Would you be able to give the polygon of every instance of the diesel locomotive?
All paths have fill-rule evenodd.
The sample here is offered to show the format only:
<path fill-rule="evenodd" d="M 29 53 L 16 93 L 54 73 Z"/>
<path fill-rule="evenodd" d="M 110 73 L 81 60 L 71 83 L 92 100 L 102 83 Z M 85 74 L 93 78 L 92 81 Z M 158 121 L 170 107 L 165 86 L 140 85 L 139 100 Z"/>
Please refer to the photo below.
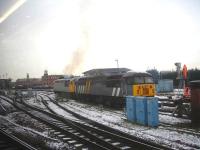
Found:
<path fill-rule="evenodd" d="M 66 79 L 60 79 L 55 81 L 54 86 L 54 92 L 65 97 L 85 102 L 91 102 L 104 105 L 113 107 L 120 108 L 125 106 L 125 96 L 155 96 L 155 85 L 151 74 L 144 72 L 133 72 L 126 68 L 108 68 L 106 69 L 95 69 L 84 72 L 84 76 L 80 77 L 74 77 Z"/>

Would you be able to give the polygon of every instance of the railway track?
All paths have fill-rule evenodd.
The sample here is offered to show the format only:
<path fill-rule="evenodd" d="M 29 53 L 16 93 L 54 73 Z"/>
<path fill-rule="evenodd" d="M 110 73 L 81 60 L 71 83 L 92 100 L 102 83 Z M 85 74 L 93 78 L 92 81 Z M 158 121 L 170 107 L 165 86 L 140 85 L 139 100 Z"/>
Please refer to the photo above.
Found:
<path fill-rule="evenodd" d="M 45 94 L 42 95 L 47 97 L 58 106 L 64 110 L 71 114 L 77 118 L 85 122 L 87 124 L 78 124 L 81 125 L 83 129 L 84 128 L 88 130 L 88 132 L 92 133 L 100 138 L 101 138 L 110 142 L 112 142 L 112 144 L 116 144 L 119 148 L 121 145 L 122 144 L 124 144 L 124 147 L 127 147 L 127 149 L 135 149 L 133 148 L 140 149 L 170 149 L 164 146 L 158 145 L 154 143 L 148 142 L 146 141 L 119 131 L 115 129 L 108 127 L 86 118 L 79 115 L 69 110 L 58 104 L 47 95 L 43 95 Z M 121 149 L 123 149 L 122 147 Z M 48 105 L 47 106 L 48 108 Z"/>
<path fill-rule="evenodd" d="M 160 126 L 158 128 L 167 130 L 176 131 L 180 133 L 186 134 L 190 134 L 195 136 L 199 136 L 200 138 L 200 131 L 193 129 L 188 124 L 187 127 L 177 126 L 177 124 L 174 124 L 176 125 L 160 122 L 159 124 Z M 159 115 L 166 115 L 172 117 L 174 116 L 171 113 L 169 114 L 164 113 L 160 112 L 159 111 Z M 124 113 L 122 112 L 115 112 L 114 114 L 122 116 L 124 116 Z M 80 105 L 73 103 L 75 104 L 69 104 L 75 107 L 80 107 Z M 184 117 L 175 117 L 178 118 L 182 118 Z M 189 119 L 186 117 L 183 118 L 185 119 Z M 123 118 L 126 119 L 126 117 Z"/>
<path fill-rule="evenodd" d="M 174 110 L 175 112 L 176 107 L 175 100 L 168 98 L 165 99 L 159 99 L 159 114 L 164 114 L 170 116 L 176 117 L 177 118 L 190 119 L 190 116 L 188 115 L 188 110 L 184 110 L 187 111 L 187 112 L 185 112 L 181 115 L 177 114 L 176 111 L 173 115 Z M 189 107 L 190 101 L 188 99 L 184 99 L 183 101 L 183 105 L 186 107 Z M 46 94 L 51 95 L 55 93 L 42 92 L 39 94 L 48 95 Z"/>
<path fill-rule="evenodd" d="M 186 99 L 180 99 L 180 98 L 175 100 L 175 99 L 166 98 L 164 99 L 160 99 L 159 97 L 159 112 L 162 113 L 169 113 L 173 116 L 178 118 L 189 119 L 190 119 L 191 106 L 190 105 L 190 100 Z"/>
<path fill-rule="evenodd" d="M 59 138 L 60 138 L 69 145 L 70 145 L 71 148 L 78 149 L 98 149 L 96 150 L 112 149 L 116 147 L 112 146 L 112 148 L 106 148 L 105 146 L 101 146 L 103 145 L 107 145 L 105 143 L 100 145 L 96 143 L 100 141 L 94 142 L 95 138 L 96 137 L 92 136 L 83 129 L 78 128 L 78 126 L 72 123 L 65 120 L 59 116 L 57 116 L 54 114 L 47 112 L 44 111 L 38 108 L 33 107 L 29 107 L 27 104 L 26 107 L 28 106 L 31 111 L 28 111 L 20 107 L 24 104 L 17 104 L 17 105 L 10 102 L 5 99 L 3 100 L 5 100 L 16 107 L 18 109 L 24 112 L 33 118 L 40 121 L 41 122 L 48 126 L 48 128 L 47 130 L 52 134 L 53 134 Z"/>
<path fill-rule="evenodd" d="M 175 126 L 164 123 L 160 123 L 160 124 L 159 128 L 162 129 L 173 131 L 174 131 L 184 134 L 188 134 L 196 136 L 200 138 L 200 131 L 198 130 L 193 129 L 189 128 L 179 127 L 175 127 Z"/>
<path fill-rule="evenodd" d="M 6 132 L 2 129 L 0 129 L 0 149 L 3 150 L 36 150 L 35 148 L 28 144 L 23 141 L 22 141 L 18 138 Z"/>
<path fill-rule="evenodd" d="M 71 120 L 68 120 L 57 115 L 50 117 L 53 118 L 54 118 L 54 120 L 52 119 L 48 120 L 56 126 L 61 128 L 65 126 L 66 127 L 65 130 L 68 130 L 75 133 L 76 134 L 80 137 L 83 135 L 85 139 L 89 140 L 91 139 L 89 138 L 94 139 L 94 137 L 98 137 L 98 139 L 102 139 L 103 141 L 107 140 L 106 141 L 109 145 L 113 145 L 116 147 L 115 148 L 103 145 L 104 148 L 109 149 L 133 149 L 133 147 L 134 146 L 130 146 L 124 142 L 128 140 L 127 139 L 123 140 L 120 141 L 119 138 L 115 140 L 113 138 L 114 135 L 110 135 L 110 137 L 104 133 L 102 132 L 106 131 L 111 132 L 109 128 L 110 127 L 101 127 L 104 125 L 98 125 L 92 121 L 81 116 L 78 116 L 76 113 L 72 114 L 78 118 L 78 119 L 73 120 L 71 123 L 75 124 L 77 128 L 74 128 L 65 124 Z M 57 135 L 60 138 L 67 143 L 67 142 L 72 144 L 71 145 L 78 149 L 85 148 L 91 149 L 92 148 L 87 145 L 89 144 L 81 143 L 82 139 L 80 142 L 74 138 L 70 138 L 68 133 L 68 135 L 66 136 L 63 131 L 58 131 L 60 130 L 55 127 L 51 127 L 51 125 L 48 130 L 50 132 L 53 134 Z M 153 149 L 149 147 L 148 143 L 146 148 L 139 146 L 141 147 L 134 147 L 136 149 Z M 86 134 L 86 136 L 84 133 L 78 131 L 79 128 L 82 128 L 86 130 L 87 131 Z M 120 136 L 124 136 L 122 132 L 122 134 L 114 129 L 110 129 L 113 130 L 114 130 L 115 134 L 119 134 Z M 49 97 L 49 100 L 46 102 L 42 102 L 48 106 L 48 101 L 51 100 L 56 103 L 54 100 Z M 97 143 L 102 146 L 103 143 L 99 144 L 99 141 L 93 140 L 94 143 Z M 161 128 L 166 128 L 167 125 L 162 125 Z M 158 148 L 160 149 L 164 149 L 167 147 L 162 147 L 162 146 Z M 42 94 L 44 95 L 41 94 L 43 98 L 43 96 L 47 96 L 48 98 L 48 95 Z M 197 146 L 193 145 L 194 148 L 200 148 Z M 51 111 L 51 114 L 53 114 L 56 112 Z M 131 136 L 127 138 L 134 138 L 130 135 L 128 136 Z M 39 112 L 36 116 L 40 116 Z M 171 130 L 170 127 L 171 126 L 168 126 L 169 130 Z M 44 113 L 47 115 L 49 115 L 49 113 Z M 87 135 L 87 134 L 91 134 L 94 136 L 88 135 Z M 129 143 L 133 145 L 133 142 L 131 142 Z M 198 132 L 196 135 L 199 136 Z M 183 130 L 179 132 L 184 132 Z M 69 113 L 71 112 L 68 109 Z M 61 117 L 59 120 L 58 118 L 60 117 Z M 98 131 L 95 130 L 98 129 Z M 138 142 L 135 138 L 134 140 L 136 140 Z M 103 148 L 98 148 L 101 149 Z"/>
<path fill-rule="evenodd" d="M 85 148 L 94 149 L 132 149 L 133 147 L 137 149 L 150 149 L 155 148 L 153 149 L 158 149 L 158 148 L 147 145 L 146 145 L 143 143 L 138 142 L 131 140 L 131 143 L 128 144 L 127 140 L 128 141 L 130 142 L 130 140 L 126 139 L 123 138 L 123 141 L 118 139 L 117 140 L 121 142 L 115 142 L 116 139 L 113 141 L 114 138 L 111 136 L 115 136 L 116 138 L 116 135 L 113 134 L 108 136 L 108 133 L 101 133 L 103 131 L 99 130 L 98 129 L 98 134 L 96 129 L 87 125 L 84 125 L 82 121 L 82 123 L 78 122 L 73 122 L 65 119 L 59 116 L 50 114 L 46 112 L 44 113 L 47 114 L 48 114 L 56 120 L 53 120 L 51 119 L 50 123 L 43 120 L 45 119 L 40 117 L 42 116 L 39 113 L 35 114 L 32 110 L 31 113 L 27 112 L 24 110 L 22 111 L 24 111 L 32 117 L 36 119 L 36 118 L 46 124 L 50 125 L 52 127 L 52 125 L 54 129 L 50 129 L 51 132 L 55 132 L 57 134 L 63 133 L 58 137 L 63 137 L 63 139 L 68 140 L 70 140 L 71 143 L 77 143 L 77 139 L 76 140 L 72 140 L 72 138 L 66 137 L 66 135 L 69 136 L 69 132 L 65 135 L 63 134 L 67 131 L 64 131 L 66 130 L 71 133 L 76 135 L 77 136 L 76 138 L 84 138 L 80 140 L 83 143 L 83 140 L 87 140 L 88 143 L 89 141 L 96 145 L 97 146 L 91 145 L 93 146 L 89 145 L 92 143 L 76 144 L 76 145 L 80 146 L 81 145 L 87 145 L 87 147 Z M 61 130 L 57 128 L 66 128 Z M 39 118 L 35 117 L 37 116 L 40 116 Z M 56 131 L 56 130 L 60 130 L 61 131 Z M 100 134 L 102 135 L 100 137 L 99 133 Z M 126 145 L 131 145 L 131 147 L 129 146 Z M 20 109 L 17 105 L 18 109 Z M 119 138 L 119 136 L 118 135 L 117 138 Z M 59 117 L 59 122 L 58 120 Z M 106 136 L 107 138 L 104 137 Z"/>
<path fill-rule="evenodd" d="M 7 112 L 7 111 L 1 102 L 0 103 L 0 113 L 1 115 L 5 115 Z"/>
<path fill-rule="evenodd" d="M 161 123 L 158 129 L 163 129 L 168 131 L 172 131 L 184 134 L 188 134 L 198 137 L 200 137 L 200 131 L 198 131 L 194 129 L 190 128 L 176 127 L 175 126 L 163 123 Z M 56 102 L 52 98 L 45 94 L 42 94 L 47 97 L 53 102 L 57 105 L 61 107 L 63 109 L 70 113 L 74 114 L 75 116 L 84 120 L 87 120 L 86 118 L 81 116 L 81 117 L 75 113 L 73 112 L 72 112 L 64 107 L 60 105 Z M 196 148 L 198 149 L 200 148 L 199 145 L 193 144 L 193 145 L 183 142 L 179 141 L 179 143 L 183 143 L 182 144 L 187 146 L 190 147 Z M 91 123 L 91 120 L 89 120 L 90 121 L 86 121 L 89 122 Z M 173 142 L 175 141 L 170 141 Z M 166 138 L 165 140 L 167 140 Z"/>

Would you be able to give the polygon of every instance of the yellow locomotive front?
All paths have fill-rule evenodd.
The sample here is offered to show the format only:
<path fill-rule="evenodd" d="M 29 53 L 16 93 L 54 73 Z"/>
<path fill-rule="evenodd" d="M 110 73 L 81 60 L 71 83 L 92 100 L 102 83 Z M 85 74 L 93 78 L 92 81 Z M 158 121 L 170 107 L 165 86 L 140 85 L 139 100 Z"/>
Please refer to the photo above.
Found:
<path fill-rule="evenodd" d="M 149 73 L 142 73 L 128 72 L 128 73 L 124 75 L 124 87 L 125 95 L 138 96 L 145 96 L 150 97 L 155 96 L 155 84 L 152 77 Z"/>

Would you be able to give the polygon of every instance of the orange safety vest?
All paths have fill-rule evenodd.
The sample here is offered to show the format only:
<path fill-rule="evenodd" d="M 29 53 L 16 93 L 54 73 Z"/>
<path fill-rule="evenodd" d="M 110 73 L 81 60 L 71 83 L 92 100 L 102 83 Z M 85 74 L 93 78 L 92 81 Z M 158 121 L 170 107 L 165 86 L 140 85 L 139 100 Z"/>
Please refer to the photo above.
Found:
<path fill-rule="evenodd" d="M 183 77 L 186 81 L 187 77 L 187 68 L 185 64 L 183 67 L 182 75 L 183 73 Z"/>
<path fill-rule="evenodd" d="M 189 87 L 185 87 L 184 90 L 184 94 L 182 94 L 186 97 L 190 97 L 191 95 L 191 93 L 189 92 L 191 92 Z"/>

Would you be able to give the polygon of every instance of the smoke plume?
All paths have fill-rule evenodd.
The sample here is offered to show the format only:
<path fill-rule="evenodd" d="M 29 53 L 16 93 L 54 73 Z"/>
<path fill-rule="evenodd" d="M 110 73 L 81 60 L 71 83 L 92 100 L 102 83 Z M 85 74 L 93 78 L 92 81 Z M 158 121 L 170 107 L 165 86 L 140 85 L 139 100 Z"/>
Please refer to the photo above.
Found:
<path fill-rule="evenodd" d="M 86 50 L 79 48 L 77 50 L 73 52 L 72 58 L 70 62 L 70 64 L 68 64 L 65 68 L 65 74 L 70 75 L 74 74 L 80 69 L 81 65 L 84 61 L 85 54 Z"/>
<path fill-rule="evenodd" d="M 79 48 L 78 48 L 73 52 L 70 63 L 65 67 L 64 72 L 65 74 L 69 75 L 73 75 L 79 71 L 80 71 L 83 64 L 84 64 L 85 56 L 88 50 L 89 40 L 89 26 L 87 20 L 88 6 L 90 5 L 90 1 L 85 1 L 80 4 L 80 10 L 81 22 L 80 26 L 81 30 L 81 39 Z"/>
<path fill-rule="evenodd" d="M 86 53 L 87 53 L 88 49 L 88 45 L 89 41 L 88 36 L 88 30 L 85 30 L 88 28 L 83 29 L 84 26 L 80 26 L 82 27 L 81 36 L 81 43 L 80 47 L 76 49 L 73 53 L 69 64 L 65 67 L 64 72 L 65 74 L 69 75 L 73 75 L 78 72 L 81 68 L 84 62 Z"/>

